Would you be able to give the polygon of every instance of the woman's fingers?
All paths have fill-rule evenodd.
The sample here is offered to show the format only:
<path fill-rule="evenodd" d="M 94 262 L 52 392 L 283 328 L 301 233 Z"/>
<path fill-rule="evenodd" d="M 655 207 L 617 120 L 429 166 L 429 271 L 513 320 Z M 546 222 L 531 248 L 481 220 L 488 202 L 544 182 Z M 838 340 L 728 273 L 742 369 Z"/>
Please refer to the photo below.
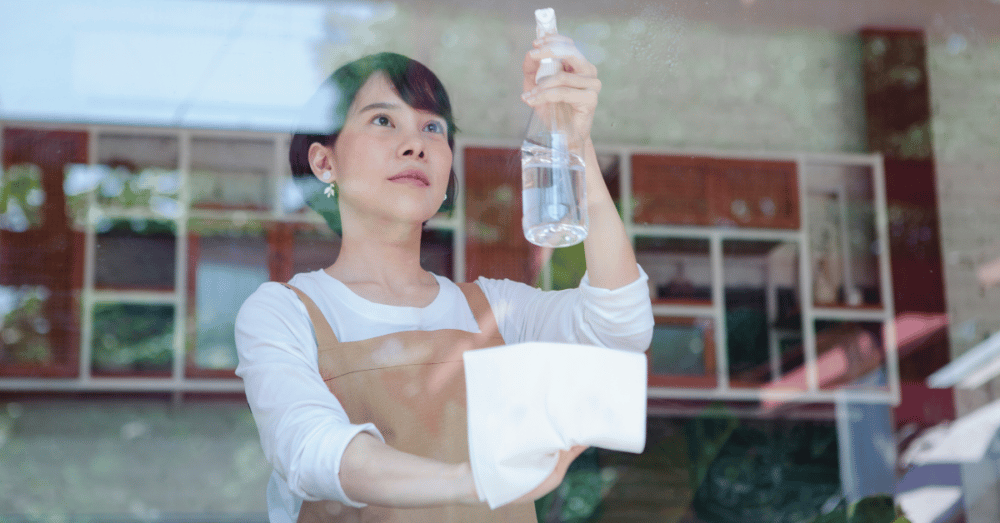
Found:
<path fill-rule="evenodd" d="M 588 112 L 596 107 L 598 99 L 598 92 L 594 89 L 581 89 L 568 86 L 559 86 L 542 89 L 524 94 L 523 98 L 528 105 L 534 107 L 544 104 L 561 102 L 568 103 L 580 112 Z"/>
<path fill-rule="evenodd" d="M 566 45 L 556 44 L 533 49 L 528 52 L 529 56 L 536 60 L 540 60 L 544 58 L 557 58 L 562 61 L 565 70 L 587 76 L 596 76 L 597 72 L 597 68 L 591 63 L 584 56 L 573 44 Z"/>
<path fill-rule="evenodd" d="M 570 450 L 566 451 L 561 451 L 564 453 L 561 457 L 565 459 L 565 469 L 567 470 L 574 460 L 588 448 L 590 448 L 586 446 L 573 446 Z M 563 476 L 565 473 L 564 469 Z"/>
<path fill-rule="evenodd" d="M 574 127 L 581 137 L 589 136 L 592 121 L 602 83 L 597 77 L 597 68 L 581 54 L 570 38 L 560 35 L 549 35 L 533 41 L 533 48 L 526 53 L 523 65 L 523 92 L 522 97 L 529 106 L 536 107 L 541 104 L 564 102 L 570 105 L 574 108 Z M 561 70 L 536 82 L 535 76 L 544 58 L 559 58 L 563 66 Z"/>
<path fill-rule="evenodd" d="M 542 37 L 536 39 L 532 42 L 533 46 L 538 47 L 542 47 L 548 43 L 552 43 L 557 42 L 573 44 L 573 40 L 569 37 L 565 35 L 559 34 L 549 34 Z"/>
<path fill-rule="evenodd" d="M 525 92 L 526 97 L 531 97 L 548 90 L 563 88 L 582 91 L 591 91 L 596 94 L 600 92 L 602 85 L 601 81 L 597 78 L 592 76 L 585 76 L 564 72 L 560 72 L 548 77 L 542 78 L 537 85 Z"/>
<path fill-rule="evenodd" d="M 589 62 L 577 48 L 570 38 L 560 35 L 548 35 L 533 42 L 533 48 L 526 53 L 522 67 L 524 75 L 524 91 L 530 90 L 534 85 L 535 76 L 539 68 L 540 61 L 544 58 L 558 58 L 563 62 L 564 68 L 567 72 L 593 77 L 597 77 L 597 68 Z"/>
<path fill-rule="evenodd" d="M 552 103 L 565 103 L 573 108 L 573 126 L 579 138 L 584 139 L 589 136 L 593 118 L 598 102 L 598 93 L 601 87 L 600 81 L 595 78 L 585 78 L 572 75 L 571 79 L 560 82 L 554 78 L 551 82 L 547 79 L 534 89 L 522 95 L 524 102 L 533 108 Z"/>
<path fill-rule="evenodd" d="M 548 478 L 547 478 L 533 490 L 512 503 L 520 503 L 531 502 L 538 499 L 547 494 L 557 487 L 562 481 L 570 465 L 588 446 L 574 446 L 567 450 L 560 450 L 557 463 L 555 468 Z"/>

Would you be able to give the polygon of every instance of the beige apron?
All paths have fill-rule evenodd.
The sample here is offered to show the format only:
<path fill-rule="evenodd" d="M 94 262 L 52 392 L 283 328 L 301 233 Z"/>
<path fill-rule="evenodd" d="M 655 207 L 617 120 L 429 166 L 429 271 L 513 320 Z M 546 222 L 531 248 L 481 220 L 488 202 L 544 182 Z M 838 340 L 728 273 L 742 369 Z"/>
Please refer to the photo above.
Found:
<path fill-rule="evenodd" d="M 354 342 L 339 342 L 329 324 L 313 301 L 299 289 L 286 284 L 305 304 L 317 339 L 320 374 L 354 424 L 373 423 L 391 447 L 404 452 L 449 463 L 469 461 L 467 434 L 466 395 L 462 355 L 463 351 L 503 345 L 493 313 L 482 290 L 474 283 L 459 284 L 480 329 L 480 334 L 453 329 L 400 332 Z M 371 522 L 442 523 L 491 522 L 536 523 L 533 503 L 509 505 L 491 511 L 484 503 L 473 506 L 451 505 L 429 508 L 407 509 L 373 506 L 357 509 L 333 501 L 303 502 L 298 522 Z"/>

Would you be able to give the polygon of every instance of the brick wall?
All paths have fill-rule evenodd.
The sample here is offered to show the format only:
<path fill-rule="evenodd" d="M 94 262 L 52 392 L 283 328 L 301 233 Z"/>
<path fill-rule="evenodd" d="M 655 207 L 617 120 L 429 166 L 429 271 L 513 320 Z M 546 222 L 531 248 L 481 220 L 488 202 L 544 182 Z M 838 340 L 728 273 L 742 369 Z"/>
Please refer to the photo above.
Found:
<path fill-rule="evenodd" d="M 929 47 L 928 64 L 931 75 L 931 93 L 933 113 L 933 141 L 937 160 L 939 200 L 948 307 L 952 327 L 950 332 L 953 356 L 961 354 L 1000 328 L 1000 286 L 982 287 L 975 274 L 980 266 L 1000 257 L 1000 41 L 975 40 L 958 46 L 953 40 L 935 42 Z"/>

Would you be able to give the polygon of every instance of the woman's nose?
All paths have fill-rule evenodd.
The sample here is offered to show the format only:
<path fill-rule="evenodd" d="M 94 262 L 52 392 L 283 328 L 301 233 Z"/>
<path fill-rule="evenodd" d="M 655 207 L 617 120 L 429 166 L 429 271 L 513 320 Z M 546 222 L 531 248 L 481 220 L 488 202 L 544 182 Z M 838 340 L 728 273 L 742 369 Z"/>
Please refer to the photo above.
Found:
<path fill-rule="evenodd" d="M 404 157 L 423 159 L 425 155 L 425 145 L 424 140 L 420 137 L 419 133 L 409 133 L 400 145 L 400 155 Z"/>

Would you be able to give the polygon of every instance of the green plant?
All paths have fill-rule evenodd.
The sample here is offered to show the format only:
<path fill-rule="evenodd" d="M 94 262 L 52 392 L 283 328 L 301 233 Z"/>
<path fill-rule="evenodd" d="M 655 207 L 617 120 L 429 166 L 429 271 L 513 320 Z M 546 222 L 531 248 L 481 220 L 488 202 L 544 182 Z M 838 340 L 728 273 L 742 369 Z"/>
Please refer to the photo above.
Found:
<path fill-rule="evenodd" d="M 38 165 L 28 164 L 11 165 L 6 171 L 0 171 L 0 228 L 16 232 L 22 232 L 42 225 L 42 216 L 41 207 L 45 200 L 45 193 L 41 183 L 42 173 Z"/>
<path fill-rule="evenodd" d="M 892 496 L 885 494 L 879 494 L 866 497 L 854 503 L 848 504 L 842 500 L 834 509 L 829 512 L 819 515 L 803 523 L 911 523 L 902 512 L 901 508 L 894 503 Z"/>

